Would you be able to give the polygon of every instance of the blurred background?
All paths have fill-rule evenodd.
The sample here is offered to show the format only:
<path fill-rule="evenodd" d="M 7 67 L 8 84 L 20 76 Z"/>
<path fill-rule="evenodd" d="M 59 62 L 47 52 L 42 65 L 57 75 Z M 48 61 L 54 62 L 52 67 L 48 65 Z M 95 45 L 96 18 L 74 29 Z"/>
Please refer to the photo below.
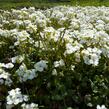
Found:
<path fill-rule="evenodd" d="M 34 6 L 34 7 L 43 9 L 48 8 L 59 5 L 64 5 L 79 6 L 109 6 L 109 0 L 0 0 L 0 9 L 5 9 L 18 8 L 27 7 Z"/>

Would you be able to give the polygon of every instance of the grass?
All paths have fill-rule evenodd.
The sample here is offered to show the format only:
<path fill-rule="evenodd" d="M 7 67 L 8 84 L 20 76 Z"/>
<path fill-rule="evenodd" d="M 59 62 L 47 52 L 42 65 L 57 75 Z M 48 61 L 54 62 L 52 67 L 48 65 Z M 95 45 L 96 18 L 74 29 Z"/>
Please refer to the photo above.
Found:
<path fill-rule="evenodd" d="M 70 5 L 70 3 L 60 3 L 62 2 L 56 3 L 42 2 L 26 2 L 16 3 L 2 2 L 0 4 L 0 9 L 8 9 L 15 8 L 19 9 L 20 8 L 33 6 L 37 8 L 41 8 L 42 9 L 51 7 L 59 5 Z"/>
<path fill-rule="evenodd" d="M 109 0 L 103 0 L 101 3 L 100 0 L 71 0 L 71 2 L 48 2 L 48 0 L 28 0 L 28 3 L 27 0 L 23 0 L 23 2 L 20 1 L 22 0 L 0 0 L 0 9 L 5 9 L 5 10 L 13 8 L 17 8 L 17 9 L 25 7 L 35 6 L 34 7 L 43 9 L 48 8 L 55 6 L 61 5 L 65 5 L 78 6 L 76 5 L 83 6 L 109 6 Z M 17 1 L 19 2 L 16 2 Z"/>

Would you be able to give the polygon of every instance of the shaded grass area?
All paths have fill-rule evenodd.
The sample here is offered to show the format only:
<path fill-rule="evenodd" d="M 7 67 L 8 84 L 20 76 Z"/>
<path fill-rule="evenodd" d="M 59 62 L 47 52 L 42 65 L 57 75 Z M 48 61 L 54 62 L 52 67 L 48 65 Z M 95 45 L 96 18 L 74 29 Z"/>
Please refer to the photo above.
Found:
<path fill-rule="evenodd" d="M 49 2 L 43 3 L 44 2 L 41 3 L 29 2 L 15 3 L 9 3 L 3 2 L 1 3 L 0 4 L 0 9 L 8 9 L 15 8 L 19 9 L 25 7 L 32 7 L 33 6 L 37 8 L 44 9 L 49 8 L 54 6 L 63 5 L 71 5 L 71 3 L 59 3 L 61 2 L 57 3 L 47 3 Z"/>
<path fill-rule="evenodd" d="M 3 0 L 5 1 L 1 0 L 0 1 L 0 9 L 7 9 L 5 10 L 13 8 L 20 9 L 20 8 L 33 6 L 37 8 L 43 9 L 53 7 L 54 6 L 63 5 L 78 6 L 109 6 L 109 0 L 70 0 L 70 2 L 49 2 L 46 0 L 42 1 L 44 0 L 28 0 L 28 3 L 27 1 L 25 2 L 23 1 L 22 3 L 21 0 L 19 0 L 17 1 L 19 2 L 15 2 L 18 0 L 13 0 L 9 1 L 10 0 Z"/>

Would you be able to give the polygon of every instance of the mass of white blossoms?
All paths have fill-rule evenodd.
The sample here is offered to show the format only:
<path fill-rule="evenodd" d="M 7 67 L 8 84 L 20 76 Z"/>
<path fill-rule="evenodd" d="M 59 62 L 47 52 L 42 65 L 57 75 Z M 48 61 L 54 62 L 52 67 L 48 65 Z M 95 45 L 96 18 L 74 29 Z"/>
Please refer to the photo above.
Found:
<path fill-rule="evenodd" d="M 24 109 L 38 109 L 37 103 L 33 103 L 29 104 L 26 102 L 30 93 L 31 92 L 31 96 L 34 97 L 36 93 L 38 88 L 37 84 L 40 82 L 44 82 L 44 84 L 48 84 L 52 86 L 48 81 L 53 77 L 60 75 L 59 80 L 62 82 L 60 78 L 64 77 L 64 73 L 79 71 L 77 69 L 78 65 L 81 70 L 81 65 L 88 66 L 94 68 L 99 67 L 100 63 L 104 62 L 105 70 L 109 59 L 109 7 L 94 7 L 92 6 L 82 7 L 59 6 L 55 7 L 43 10 L 36 10 L 34 7 L 19 9 L 20 10 L 12 9 L 9 11 L 4 10 L 0 10 L 0 86 L 1 84 L 4 90 L 5 85 L 8 95 L 2 98 L 7 99 L 7 104 L 14 106 L 22 103 L 21 107 Z M 20 88 L 13 89 L 13 87 L 20 87 L 24 87 L 24 95 L 21 94 Z M 108 109 L 103 105 L 101 106 L 97 105 L 97 109 Z M 31 89 L 27 87 L 32 87 L 33 92 L 27 91 Z M 52 83 L 58 83 L 56 81 Z M 61 87 L 60 83 L 58 87 Z M 47 74 L 47 79 L 45 76 Z M 42 79 L 44 80 L 39 80 Z M 43 77 L 44 74 L 44 78 Z"/>
<path fill-rule="evenodd" d="M 16 74 L 18 75 L 20 83 L 21 82 L 25 82 L 25 81 L 34 79 L 36 76 L 36 72 L 35 74 L 36 70 L 34 69 L 29 69 L 29 71 L 24 63 L 22 63 L 22 65 L 18 68 L 20 69 L 16 70 Z"/>
<path fill-rule="evenodd" d="M 108 28 L 109 24 L 108 19 L 108 15 L 109 14 L 105 13 L 109 9 L 106 7 L 97 7 L 99 8 L 93 7 L 87 7 L 83 8 L 79 7 L 65 7 L 59 6 L 61 7 L 56 7 L 42 11 L 38 11 L 34 10 L 30 11 L 31 8 L 27 9 L 26 8 L 19 10 L 14 10 L 14 9 L 10 12 L 7 13 L 10 14 L 14 17 L 11 18 L 5 22 L 5 19 L 2 18 L 6 16 L 7 12 L 4 12 L 3 16 L 1 13 L 1 21 L 0 36 L 3 37 L 10 37 L 14 39 L 15 41 L 13 46 L 20 46 L 28 44 L 34 44 L 38 41 L 34 39 L 36 38 L 37 40 L 37 34 L 32 36 L 31 35 L 31 34 L 36 33 L 40 29 L 38 28 L 42 28 L 39 33 L 40 36 L 39 41 L 43 39 L 45 39 L 57 41 L 61 39 L 66 42 L 66 49 L 64 53 L 66 54 L 70 54 L 75 53 L 79 51 L 82 55 L 84 51 L 83 59 L 84 57 L 84 62 L 87 64 L 98 65 L 99 63 L 99 58 L 101 54 L 108 57 L 109 55 L 109 48 L 108 46 L 109 42 L 108 33 L 109 29 Z M 102 52 L 100 54 L 96 53 L 98 51 L 93 52 L 94 63 L 91 58 L 89 63 L 88 60 L 84 55 L 88 53 L 86 49 L 90 48 L 91 49 L 95 48 L 92 46 L 95 46 L 97 50 Z M 11 23 L 13 23 L 14 28 L 10 27 L 12 28 L 10 30 L 4 29 L 4 25 L 7 25 Z M 42 49 L 46 49 L 44 44 L 46 43 L 43 43 Z M 54 21 L 57 25 L 58 26 L 53 26 Z M 91 54 L 93 53 L 89 52 L 88 56 L 93 55 Z M 17 60 L 14 58 L 12 58 L 12 61 Z M 51 25 L 49 26 L 45 25 L 47 24 Z M 81 13 L 77 12 L 81 11 Z M 41 26 L 41 22 L 43 22 L 42 24 Z M 41 45 L 39 42 L 39 46 Z M 100 12 L 98 11 L 101 10 Z M 82 49 L 82 54 L 81 52 Z"/>
<path fill-rule="evenodd" d="M 12 105 L 12 104 L 16 105 L 25 101 L 28 101 L 28 96 L 27 95 L 23 95 L 21 94 L 21 90 L 18 88 L 14 89 L 10 90 L 12 91 L 8 91 L 9 96 L 8 94 L 7 99 L 7 103 L 8 105 Z"/>
<path fill-rule="evenodd" d="M 104 106 L 106 105 L 99 106 L 101 105 L 97 105 L 96 109 L 108 109 Z"/>
<path fill-rule="evenodd" d="M 4 84 L 10 86 L 11 86 L 12 82 L 11 77 L 10 79 L 11 75 L 12 74 L 10 74 L 4 70 L 0 68 L 0 84 Z"/>
<path fill-rule="evenodd" d="M 97 65 L 98 65 L 100 57 L 101 59 L 100 55 L 102 52 L 102 51 L 96 48 L 87 48 L 87 50 L 84 49 L 82 52 L 83 54 L 83 58 L 85 63 L 89 65 L 91 65 L 91 64 L 96 66 Z"/>

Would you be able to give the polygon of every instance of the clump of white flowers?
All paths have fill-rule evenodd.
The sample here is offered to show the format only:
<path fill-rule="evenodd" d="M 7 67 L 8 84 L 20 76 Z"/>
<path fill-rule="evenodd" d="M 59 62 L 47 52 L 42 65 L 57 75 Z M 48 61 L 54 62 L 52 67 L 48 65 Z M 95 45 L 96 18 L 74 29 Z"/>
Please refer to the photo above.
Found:
<path fill-rule="evenodd" d="M 29 35 L 30 36 L 26 31 L 22 31 L 17 33 L 16 34 L 16 39 L 17 41 L 13 44 L 16 46 L 20 44 L 20 43 L 24 43 L 25 42 L 26 44 L 26 40 L 29 40 L 30 39 Z"/>
<path fill-rule="evenodd" d="M 34 103 L 28 104 L 24 103 L 21 105 L 22 109 L 39 109 L 38 106 L 39 105 Z"/>
<path fill-rule="evenodd" d="M 44 70 L 45 68 L 46 70 L 48 66 L 47 63 L 49 63 L 45 60 L 42 60 L 38 62 L 34 65 L 35 70 L 41 72 L 45 71 Z"/>
<path fill-rule="evenodd" d="M 55 61 L 54 63 L 54 67 L 61 67 L 65 65 L 64 60 L 62 59 L 58 60 L 60 61 Z"/>
<path fill-rule="evenodd" d="M 23 62 L 22 64 L 16 72 L 16 73 L 19 77 L 19 81 L 21 82 L 25 82 L 25 81 L 34 79 L 37 75 L 36 76 L 36 71 L 37 70 L 33 69 L 28 70 L 25 64 Z"/>
<path fill-rule="evenodd" d="M 104 106 L 106 105 L 99 106 L 101 105 L 97 105 L 96 109 L 108 109 Z"/>
<path fill-rule="evenodd" d="M 99 62 L 100 57 L 101 58 L 100 54 L 101 56 L 102 51 L 96 48 L 87 48 L 85 51 L 85 49 L 82 51 L 84 62 L 89 65 L 91 65 L 91 64 L 95 66 L 97 66 Z"/>
<path fill-rule="evenodd" d="M 10 79 L 11 75 L 12 74 L 8 74 L 10 73 L 4 71 L 4 70 L 0 68 L 0 84 L 4 84 L 10 86 L 11 86 L 12 82 L 11 77 Z"/>
<path fill-rule="evenodd" d="M 17 89 L 13 89 L 10 91 L 8 91 L 9 96 L 8 94 L 7 99 L 7 104 L 9 105 L 13 105 L 11 104 L 16 105 L 25 101 L 28 101 L 28 96 L 27 95 L 23 95 L 21 92 L 20 88 L 15 88 Z"/>
<path fill-rule="evenodd" d="M 10 69 L 14 67 L 15 66 L 11 63 L 3 64 L 5 63 L 0 63 L 0 67 L 4 67 L 5 68 Z"/>
<path fill-rule="evenodd" d="M 80 50 L 80 48 L 84 47 L 76 41 L 72 44 L 71 43 L 67 43 L 66 45 L 66 49 L 65 54 L 70 54 L 74 53 L 79 50 Z"/>
<path fill-rule="evenodd" d="M 53 69 L 52 74 L 53 76 L 57 76 L 57 70 L 55 69 Z"/>

